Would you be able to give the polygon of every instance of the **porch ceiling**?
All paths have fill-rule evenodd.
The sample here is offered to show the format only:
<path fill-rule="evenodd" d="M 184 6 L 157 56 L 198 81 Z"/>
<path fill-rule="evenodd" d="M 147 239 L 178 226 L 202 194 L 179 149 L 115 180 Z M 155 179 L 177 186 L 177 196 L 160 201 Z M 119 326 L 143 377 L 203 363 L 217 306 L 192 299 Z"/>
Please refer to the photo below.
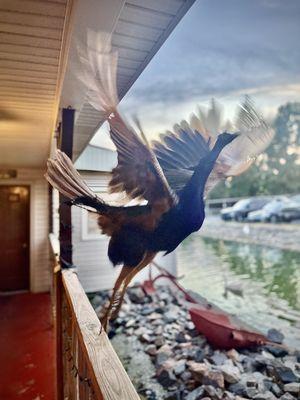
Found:
<path fill-rule="evenodd" d="M 74 160 L 82 152 L 103 121 L 99 119 L 98 112 L 85 102 L 85 93 L 80 82 L 76 77 L 80 68 L 77 49 L 78 43 L 85 44 L 87 28 L 97 31 L 101 30 L 112 33 L 113 47 L 119 51 L 118 84 L 119 98 L 123 97 L 132 85 L 195 0 L 88 0 L 11 0 L 1 0 L 0 5 L 0 167 L 43 167 L 50 152 L 51 137 L 60 118 L 58 112 L 59 108 L 71 106 L 76 109 L 76 117 L 74 143 Z"/>
<path fill-rule="evenodd" d="M 45 0 L 1 0 L 0 5 L 0 166 L 27 167 L 37 167 L 43 165 L 49 153 L 50 138 L 53 131 L 55 118 L 58 107 L 58 89 L 63 31 L 67 9 L 67 0 L 57 0 L 53 1 Z"/>
<path fill-rule="evenodd" d="M 85 101 L 85 93 L 80 83 L 75 81 L 74 78 L 80 70 L 80 65 L 78 61 L 77 48 L 78 42 L 86 43 L 86 28 L 88 27 L 96 31 L 102 30 L 112 33 L 112 44 L 114 49 L 118 51 L 119 55 L 118 74 L 117 79 L 119 96 L 120 100 L 127 92 L 162 45 L 177 24 L 196 0 L 115 0 L 107 1 L 89 0 L 94 4 L 88 8 L 81 2 L 78 7 L 74 25 L 76 29 L 72 38 L 69 61 L 61 98 L 61 107 L 71 106 L 76 109 L 73 160 L 79 156 L 103 122 L 99 117 L 99 113 Z M 84 26 L 85 21 L 89 22 Z"/>

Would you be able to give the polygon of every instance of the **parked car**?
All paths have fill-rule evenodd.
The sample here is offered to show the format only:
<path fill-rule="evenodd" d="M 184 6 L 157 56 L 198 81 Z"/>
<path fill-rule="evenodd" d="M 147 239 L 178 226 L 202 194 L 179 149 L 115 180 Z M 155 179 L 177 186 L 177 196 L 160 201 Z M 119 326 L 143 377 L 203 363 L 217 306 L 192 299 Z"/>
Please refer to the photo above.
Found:
<path fill-rule="evenodd" d="M 258 210 L 262 208 L 268 201 L 267 199 L 263 198 L 250 198 L 248 199 L 244 199 L 240 200 L 231 207 L 225 208 L 221 210 L 221 218 L 224 220 L 232 220 L 241 221 L 245 220 L 250 212 Z"/>
<path fill-rule="evenodd" d="M 300 219 L 300 195 L 296 195 L 291 197 L 281 210 L 279 215 L 280 215 L 281 220 L 285 221 L 289 221 L 288 222 L 293 220 Z"/>
<path fill-rule="evenodd" d="M 284 197 L 279 197 L 281 198 L 276 198 L 267 203 L 262 209 L 250 212 L 247 217 L 247 220 L 251 222 L 278 222 L 282 220 L 280 213 L 283 207 L 287 204 L 288 200 L 288 198 Z"/>

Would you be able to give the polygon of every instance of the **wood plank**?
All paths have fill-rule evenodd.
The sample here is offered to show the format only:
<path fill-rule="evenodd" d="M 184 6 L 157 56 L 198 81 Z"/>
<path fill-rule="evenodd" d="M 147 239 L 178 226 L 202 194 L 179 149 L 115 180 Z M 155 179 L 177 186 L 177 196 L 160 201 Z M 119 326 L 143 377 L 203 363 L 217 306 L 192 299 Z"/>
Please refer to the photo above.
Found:
<path fill-rule="evenodd" d="M 27 98 L 28 99 L 32 99 L 37 100 L 43 102 L 52 102 L 55 100 L 55 96 L 53 93 L 52 95 L 39 93 L 38 94 L 30 92 L 31 93 L 29 93 L 25 91 L 22 92 L 21 90 L 17 91 L 2 89 L 0 93 L 0 98 L 9 99 L 24 99 L 25 102 Z"/>
<path fill-rule="evenodd" d="M 14 11 L 15 12 L 7 11 L 0 11 L 0 21 L 12 24 L 17 24 L 30 26 L 37 27 L 57 29 L 63 29 L 64 21 L 64 17 L 52 17 L 50 18 L 46 16 L 40 15 L 35 15 L 31 13 L 27 13 Z"/>
<path fill-rule="evenodd" d="M 64 16 L 66 7 L 64 4 L 60 4 L 57 2 L 45 1 L 39 0 L 41 1 L 25 0 L 1 0 L 1 10 L 14 11 L 28 13 L 44 15 L 49 17 L 53 16 L 56 17 L 60 17 Z"/>
<path fill-rule="evenodd" d="M 150 27 L 165 29 L 168 26 L 172 19 L 172 16 L 153 11 L 151 10 L 138 7 L 126 3 L 121 13 L 120 18 L 123 20 L 131 22 L 139 21 L 140 24 Z"/>
<path fill-rule="evenodd" d="M 31 65 L 19 63 L 17 64 L 13 62 L 7 62 L 0 59 L 0 73 L 2 74 L 13 75 L 19 75 L 26 76 L 35 77 L 43 79 L 44 78 L 48 78 L 54 81 L 56 80 L 57 74 L 57 68 L 54 67 L 53 69 L 49 67 L 49 68 L 48 72 L 45 68 L 39 69 Z"/>
<path fill-rule="evenodd" d="M 0 31 L 2 32 L 13 33 L 23 35 L 28 35 L 36 37 L 40 37 L 60 40 L 62 35 L 62 29 L 57 29 L 40 27 L 30 26 L 18 24 L 14 24 L 0 21 Z"/>
<path fill-rule="evenodd" d="M 48 91 L 48 90 L 52 92 L 56 87 L 56 85 L 52 84 L 45 84 L 40 82 L 36 82 L 18 81 L 12 79 L 6 80 L 8 79 L 2 79 L 0 76 L 0 88 L 22 88 L 27 89 L 28 93 L 32 90 L 38 91 L 39 90 L 44 90 Z"/>
<path fill-rule="evenodd" d="M 52 58 L 53 60 L 57 60 L 57 64 L 59 60 L 60 50 L 60 48 L 56 49 L 40 47 L 34 46 L 35 45 L 18 44 L 2 42 L 2 44 L 0 40 L 0 51 L 2 51 L 11 54 L 17 54 L 25 56 L 27 55 L 31 55 L 48 58 Z M 44 60 L 45 63 L 48 60 Z"/>
<path fill-rule="evenodd" d="M 130 35 L 137 38 L 147 38 L 154 41 L 158 40 L 158 39 L 163 31 L 162 29 L 149 27 L 143 25 L 136 22 L 131 22 L 120 19 L 119 19 L 116 26 L 115 31 L 117 33 L 121 34 Z"/>
<path fill-rule="evenodd" d="M 56 86 L 56 79 L 54 78 L 49 78 L 42 76 L 32 76 L 22 73 L 24 74 L 14 73 L 16 72 L 9 73 L 1 72 L 1 69 L 0 72 L 0 80 L 9 81 L 29 82 L 34 83 L 41 84 L 45 84 L 53 86 Z"/>
<path fill-rule="evenodd" d="M 138 400 L 140 399 L 133 386 L 110 342 L 104 330 L 99 334 L 101 326 L 100 322 L 87 297 L 81 285 L 75 272 L 71 270 L 62 271 L 63 283 L 68 301 L 75 316 L 76 320 L 79 344 L 88 362 L 87 366 L 94 388 L 97 399 L 101 399 L 101 393 L 104 400 Z"/>
<path fill-rule="evenodd" d="M 113 50 L 114 50 L 118 51 L 119 57 L 122 58 L 130 59 L 134 61 L 139 61 L 141 62 L 147 57 L 148 53 L 149 52 L 135 50 L 116 46 L 112 46 Z"/>
<path fill-rule="evenodd" d="M 52 110 L 53 104 L 54 106 L 53 101 L 46 100 L 36 99 L 32 97 L 31 99 L 15 98 L 8 98 L 1 99 L 1 96 L 0 99 L 0 105 L 5 107 L 6 106 L 18 107 L 27 108 L 31 108 L 32 106 L 36 106 L 41 109 L 49 110 L 50 109 Z"/>
<path fill-rule="evenodd" d="M 46 57 L 42 57 L 37 55 L 28 55 L 15 53 L 5 52 L 0 50 L 0 55 L 1 65 L 3 65 L 3 62 L 12 62 L 25 63 L 32 66 L 32 68 L 37 68 L 37 67 L 42 69 L 50 67 L 50 71 L 53 67 L 57 72 L 58 64 L 58 60 L 55 58 Z"/>
<path fill-rule="evenodd" d="M 148 9 L 163 13 L 165 13 L 175 16 L 178 11 L 184 2 L 184 0 L 163 0 L 165 1 L 157 0 L 125 0 L 128 4 Z"/>
<path fill-rule="evenodd" d="M 138 69 L 140 67 L 141 63 L 141 61 L 136 61 L 129 58 L 124 58 L 119 55 L 118 60 L 118 65 L 119 67 L 123 67 L 133 69 Z"/>
<path fill-rule="evenodd" d="M 18 45 L 22 45 L 49 49 L 60 50 L 61 42 L 60 40 L 54 39 L 31 36 L 30 35 L 26 36 L 21 34 L 17 34 L 4 32 L 0 32 L 0 42 L 2 42 L 6 44 Z"/>
<path fill-rule="evenodd" d="M 126 48 L 140 51 L 149 52 L 154 45 L 155 41 L 144 39 L 139 38 L 135 38 L 131 36 L 122 35 L 117 33 L 114 33 L 112 39 L 112 45 L 118 47 L 122 47 Z"/>

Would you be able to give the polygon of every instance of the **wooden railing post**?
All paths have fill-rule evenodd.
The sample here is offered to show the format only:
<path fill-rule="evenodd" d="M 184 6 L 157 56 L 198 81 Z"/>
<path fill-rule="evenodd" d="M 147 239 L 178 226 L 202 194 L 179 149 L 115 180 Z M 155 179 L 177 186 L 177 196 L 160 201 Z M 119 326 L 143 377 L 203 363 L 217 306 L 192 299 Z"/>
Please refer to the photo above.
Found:
<path fill-rule="evenodd" d="M 54 286 L 54 298 L 61 308 L 57 308 L 57 322 L 56 331 L 58 335 L 58 385 L 57 396 L 58 400 L 140 400 L 136 392 L 117 355 L 112 347 L 106 334 L 101 328 L 100 322 L 79 281 L 75 269 L 60 269 L 59 256 L 59 240 L 53 235 L 49 236 L 53 258 Z"/>
<path fill-rule="evenodd" d="M 56 272 L 55 282 L 56 286 L 56 293 L 55 297 L 56 301 L 56 345 L 57 385 L 57 400 L 64 400 L 64 367 L 63 363 L 64 357 L 63 351 L 64 351 L 62 320 L 63 295 L 62 272 L 60 270 Z M 65 268 L 68 265 L 72 265 L 72 232 L 71 207 L 66 204 L 66 198 L 60 194 L 60 203 L 59 212 L 60 230 L 59 234 L 60 246 L 60 262 L 61 268 Z M 59 148 L 72 159 L 73 147 L 74 119 L 75 110 L 70 108 L 62 110 L 62 119 L 61 130 L 59 140 Z"/>

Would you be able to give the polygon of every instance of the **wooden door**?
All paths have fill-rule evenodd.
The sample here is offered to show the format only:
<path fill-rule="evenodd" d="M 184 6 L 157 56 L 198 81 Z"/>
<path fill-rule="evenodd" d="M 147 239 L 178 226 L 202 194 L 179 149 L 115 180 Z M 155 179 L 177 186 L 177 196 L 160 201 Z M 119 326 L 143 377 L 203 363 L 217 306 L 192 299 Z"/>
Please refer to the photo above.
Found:
<path fill-rule="evenodd" d="M 0 275 L 0 291 L 7 291 L 24 290 L 29 289 L 29 211 L 29 187 L 25 186 L 4 186 L 0 185 Z"/>

